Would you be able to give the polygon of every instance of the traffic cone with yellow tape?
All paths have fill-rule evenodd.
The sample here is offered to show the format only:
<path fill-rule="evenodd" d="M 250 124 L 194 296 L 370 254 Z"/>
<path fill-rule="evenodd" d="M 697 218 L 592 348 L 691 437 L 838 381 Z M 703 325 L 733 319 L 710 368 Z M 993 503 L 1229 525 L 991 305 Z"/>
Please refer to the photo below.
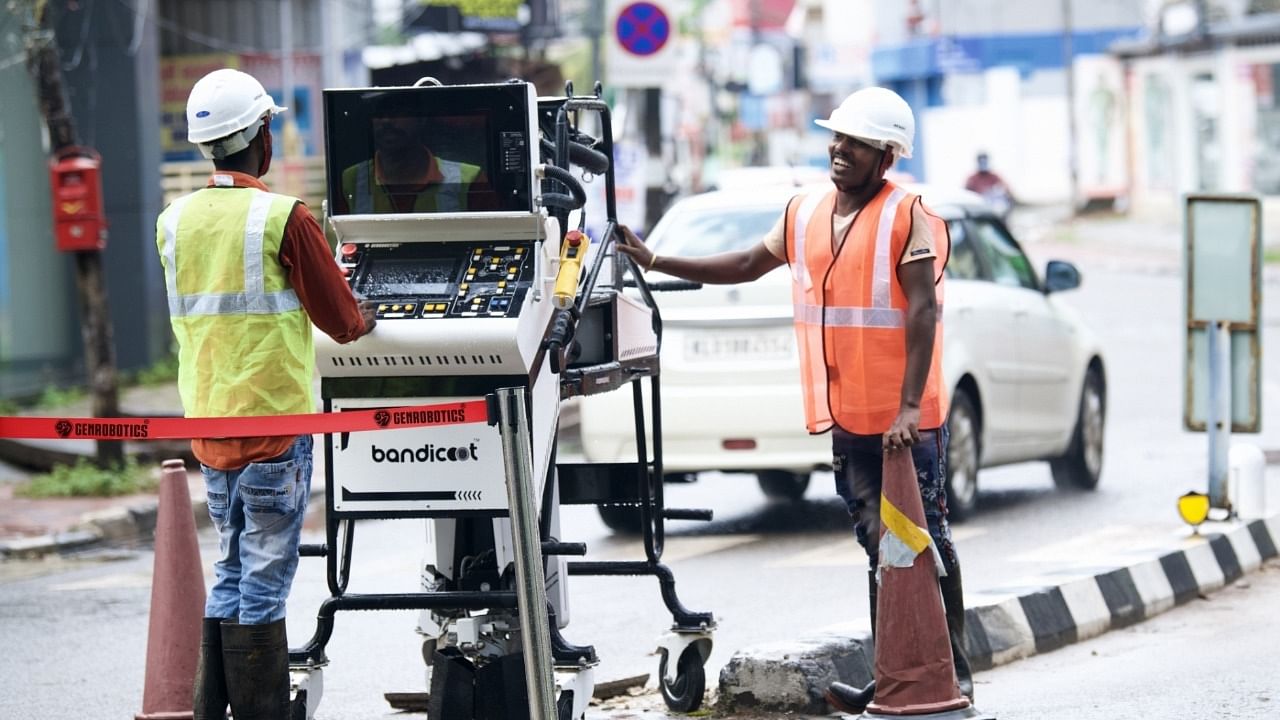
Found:
<path fill-rule="evenodd" d="M 943 565 L 928 530 L 910 450 L 888 450 L 884 451 L 879 550 L 879 584 L 874 669 L 876 684 L 874 699 L 861 717 L 867 720 L 906 716 L 946 720 L 994 720 L 994 716 L 978 712 L 959 691 L 938 579 Z"/>
<path fill-rule="evenodd" d="M 142 712 L 135 716 L 136 720 L 180 720 L 193 718 L 192 694 L 200 641 L 205 598 L 204 577 L 201 566 L 197 536 L 185 465 L 179 458 L 163 461 L 154 541 L 155 549 Z"/>

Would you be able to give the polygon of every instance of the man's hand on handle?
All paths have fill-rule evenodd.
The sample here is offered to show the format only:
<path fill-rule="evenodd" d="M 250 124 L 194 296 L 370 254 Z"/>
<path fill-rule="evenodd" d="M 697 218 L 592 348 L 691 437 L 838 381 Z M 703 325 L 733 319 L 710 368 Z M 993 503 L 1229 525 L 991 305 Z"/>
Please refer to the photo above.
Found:
<path fill-rule="evenodd" d="M 902 407 L 890 428 L 883 436 L 883 450 L 895 450 L 908 448 L 920 441 L 919 429 L 920 411 L 919 407 Z"/>
<path fill-rule="evenodd" d="M 369 334 L 376 325 L 376 318 L 377 302 L 366 300 L 359 301 L 359 308 L 362 319 L 364 323 L 364 330 L 361 336 Z"/>
<path fill-rule="evenodd" d="M 619 225 L 620 238 L 616 245 L 618 251 L 632 258 L 642 271 L 650 269 L 655 255 L 626 225 Z"/>

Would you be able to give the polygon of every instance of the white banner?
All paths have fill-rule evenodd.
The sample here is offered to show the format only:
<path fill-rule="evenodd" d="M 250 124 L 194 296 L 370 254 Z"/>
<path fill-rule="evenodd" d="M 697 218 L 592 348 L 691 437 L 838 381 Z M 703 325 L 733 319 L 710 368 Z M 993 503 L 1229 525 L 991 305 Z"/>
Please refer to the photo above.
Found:
<path fill-rule="evenodd" d="M 501 438 L 498 428 L 483 422 L 432 427 L 334 434 L 328 437 L 333 461 L 328 491 L 332 494 L 335 511 L 396 514 L 402 512 L 478 510 L 506 510 L 508 505 Z M 362 409 L 456 401 L 460 398 L 410 398 L 376 399 L 333 399 L 333 412 L 356 408 Z"/>

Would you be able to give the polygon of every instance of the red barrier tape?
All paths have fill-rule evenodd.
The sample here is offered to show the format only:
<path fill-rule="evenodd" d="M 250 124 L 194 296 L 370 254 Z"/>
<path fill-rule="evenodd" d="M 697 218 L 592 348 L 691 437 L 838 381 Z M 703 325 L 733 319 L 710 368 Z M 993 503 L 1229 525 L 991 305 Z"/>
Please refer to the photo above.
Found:
<path fill-rule="evenodd" d="M 335 433 L 488 422 L 488 412 L 484 399 L 463 402 L 386 408 L 375 408 L 328 413 L 216 418 L 86 418 L 0 417 L 0 438 L 123 440 L 141 440 L 255 437 Z"/>

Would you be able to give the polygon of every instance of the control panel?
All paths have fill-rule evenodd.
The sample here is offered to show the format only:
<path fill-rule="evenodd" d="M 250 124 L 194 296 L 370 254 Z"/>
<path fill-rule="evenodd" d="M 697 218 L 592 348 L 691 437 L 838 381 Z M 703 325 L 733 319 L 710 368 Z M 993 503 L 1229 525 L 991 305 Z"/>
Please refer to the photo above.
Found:
<path fill-rule="evenodd" d="M 534 282 L 533 243 L 521 242 L 423 243 L 342 243 L 336 259 L 358 296 L 377 303 L 376 314 L 377 320 L 496 317 L 518 317 L 525 296 Z"/>

